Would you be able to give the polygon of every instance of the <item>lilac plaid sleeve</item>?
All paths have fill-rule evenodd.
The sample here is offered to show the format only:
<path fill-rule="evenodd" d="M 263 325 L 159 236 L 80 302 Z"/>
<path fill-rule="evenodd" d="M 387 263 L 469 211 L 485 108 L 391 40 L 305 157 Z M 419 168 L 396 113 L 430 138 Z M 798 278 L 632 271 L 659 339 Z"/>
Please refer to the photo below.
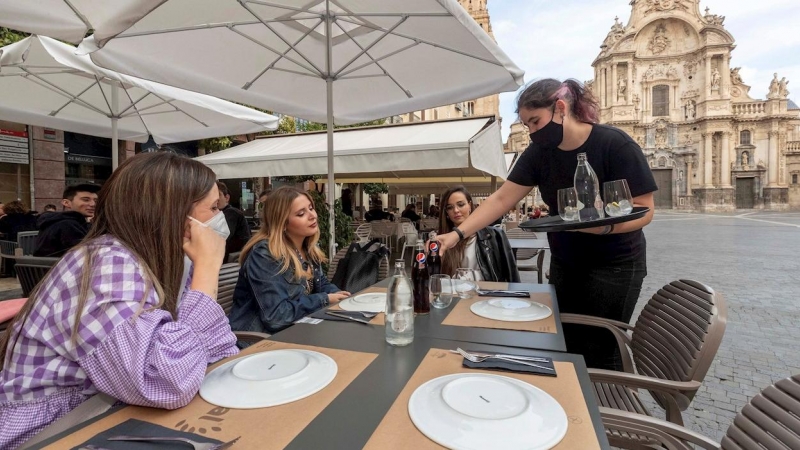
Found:
<path fill-rule="evenodd" d="M 171 409 L 182 407 L 189 403 L 199 390 L 208 363 L 236 354 L 235 338 L 219 305 L 206 295 L 196 291 L 188 291 L 181 302 L 178 321 L 174 321 L 166 311 L 156 310 L 145 312 L 115 328 L 92 353 L 78 362 L 98 390 L 130 404 Z"/>
<path fill-rule="evenodd" d="M 9 350 L 0 378 L 0 448 L 14 448 L 97 392 L 102 391 L 130 403 L 167 408 L 181 407 L 197 393 L 207 364 L 237 353 L 234 337 L 222 310 L 214 300 L 198 291 L 184 291 L 176 321 L 164 310 L 154 309 L 159 300 L 154 289 L 147 289 L 143 271 L 133 254 L 112 236 L 103 236 L 84 248 L 67 253 L 43 280 L 36 303 L 19 331 L 19 338 L 14 348 Z M 89 270 L 89 290 L 84 307 L 79 311 L 77 307 L 82 277 Z M 76 340 L 71 339 L 75 317 L 80 317 Z"/>

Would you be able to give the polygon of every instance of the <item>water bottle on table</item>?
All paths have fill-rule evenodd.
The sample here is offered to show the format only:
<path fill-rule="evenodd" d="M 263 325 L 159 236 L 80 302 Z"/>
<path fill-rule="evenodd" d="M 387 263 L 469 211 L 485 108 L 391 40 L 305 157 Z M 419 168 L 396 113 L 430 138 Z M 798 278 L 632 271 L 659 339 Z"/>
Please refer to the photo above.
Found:
<path fill-rule="evenodd" d="M 387 296 L 387 301 L 385 315 L 385 334 L 387 343 L 396 346 L 404 346 L 413 342 L 414 330 L 414 310 L 412 289 L 411 284 L 405 272 L 405 265 L 403 260 L 397 260 L 395 263 L 395 270 L 389 285 Z"/>

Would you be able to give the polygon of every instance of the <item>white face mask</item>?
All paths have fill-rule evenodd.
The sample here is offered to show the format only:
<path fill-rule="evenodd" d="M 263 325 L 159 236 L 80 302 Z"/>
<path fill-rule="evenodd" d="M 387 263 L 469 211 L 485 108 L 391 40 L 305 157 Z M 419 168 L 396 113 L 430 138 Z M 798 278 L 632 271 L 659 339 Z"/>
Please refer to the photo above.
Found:
<path fill-rule="evenodd" d="M 190 216 L 187 216 L 192 220 L 199 223 L 204 226 L 212 229 L 213 230 L 224 239 L 227 239 L 230 234 L 230 231 L 223 213 L 221 211 L 206 222 L 202 223 L 198 220 Z"/>

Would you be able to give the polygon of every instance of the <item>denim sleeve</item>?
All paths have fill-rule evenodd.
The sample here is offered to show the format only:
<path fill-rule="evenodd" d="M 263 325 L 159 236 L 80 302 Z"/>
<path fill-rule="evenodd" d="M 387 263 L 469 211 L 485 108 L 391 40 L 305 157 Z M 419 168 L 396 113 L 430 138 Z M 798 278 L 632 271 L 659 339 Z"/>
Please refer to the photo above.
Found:
<path fill-rule="evenodd" d="M 338 292 L 342 290 L 328 280 L 324 272 L 319 268 L 319 291 L 326 294 Z"/>
<path fill-rule="evenodd" d="M 281 264 L 267 252 L 264 247 L 257 246 L 253 248 L 252 252 L 244 263 L 251 291 L 258 303 L 260 319 L 268 332 L 275 332 L 290 325 L 295 321 L 321 308 L 327 304 L 327 294 L 321 293 L 306 295 L 304 283 L 294 282 L 290 273 L 280 273 Z"/>

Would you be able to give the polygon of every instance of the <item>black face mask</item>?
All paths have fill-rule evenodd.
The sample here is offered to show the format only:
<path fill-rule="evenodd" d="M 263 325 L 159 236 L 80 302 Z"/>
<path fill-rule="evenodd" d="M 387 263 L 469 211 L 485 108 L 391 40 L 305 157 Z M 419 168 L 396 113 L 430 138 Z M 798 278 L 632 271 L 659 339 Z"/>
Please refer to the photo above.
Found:
<path fill-rule="evenodd" d="M 535 132 L 530 134 L 531 143 L 532 142 L 543 148 L 548 149 L 556 148 L 563 140 L 563 125 L 556 123 L 553 120 L 556 112 L 554 112 L 550 122 L 542 128 Z"/>

